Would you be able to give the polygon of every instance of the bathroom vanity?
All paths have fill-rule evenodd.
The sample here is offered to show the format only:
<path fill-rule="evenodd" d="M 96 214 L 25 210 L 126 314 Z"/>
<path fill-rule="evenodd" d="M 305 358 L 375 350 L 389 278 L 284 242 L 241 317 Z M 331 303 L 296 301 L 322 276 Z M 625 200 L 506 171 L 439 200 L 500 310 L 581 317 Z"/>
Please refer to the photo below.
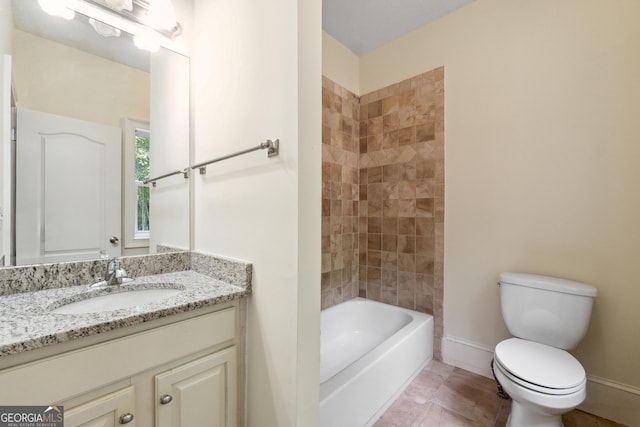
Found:
<path fill-rule="evenodd" d="M 240 355 L 244 352 L 244 297 L 250 293 L 251 268 L 249 264 L 189 253 L 189 270 L 141 276 L 117 289 L 90 289 L 85 285 L 29 291 L 0 297 L 0 397 L 0 405 L 64 405 L 65 426 L 123 425 L 148 426 L 235 426 L 241 423 L 238 408 L 242 407 L 243 368 Z M 102 294 L 123 293 L 143 289 L 170 288 L 180 290 L 177 294 L 151 302 L 115 310 L 88 308 L 88 313 L 60 314 L 54 311 L 62 305 L 94 298 Z M 149 257 L 158 257 L 161 266 L 164 255 L 136 257 L 146 262 Z"/>

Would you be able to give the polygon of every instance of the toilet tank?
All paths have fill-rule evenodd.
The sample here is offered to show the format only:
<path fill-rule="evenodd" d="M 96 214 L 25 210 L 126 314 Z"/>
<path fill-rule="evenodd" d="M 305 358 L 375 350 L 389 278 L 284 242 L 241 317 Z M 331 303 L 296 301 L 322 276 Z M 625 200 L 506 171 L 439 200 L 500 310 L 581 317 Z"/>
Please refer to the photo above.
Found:
<path fill-rule="evenodd" d="M 597 289 L 590 285 L 573 281 L 551 277 L 524 273 L 513 273 L 509 272 L 500 274 L 500 300 L 503 319 L 511 334 L 516 337 L 540 343 L 567 350 L 574 348 L 583 338 L 587 330 L 592 308 L 593 300 L 597 294 Z"/>

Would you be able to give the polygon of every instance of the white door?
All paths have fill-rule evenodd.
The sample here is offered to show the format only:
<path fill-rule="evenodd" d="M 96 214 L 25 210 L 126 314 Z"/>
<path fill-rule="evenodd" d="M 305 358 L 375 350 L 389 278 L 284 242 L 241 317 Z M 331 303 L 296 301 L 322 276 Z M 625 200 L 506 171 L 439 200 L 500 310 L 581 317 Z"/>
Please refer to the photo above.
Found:
<path fill-rule="evenodd" d="M 102 250 L 110 256 L 120 256 L 121 204 L 121 128 L 113 127 L 26 109 L 18 108 L 16 154 L 16 264 L 45 263 L 99 258 Z"/>
<path fill-rule="evenodd" d="M 11 67 L 12 61 L 11 56 L 3 54 L 0 72 L 0 174 L 0 266 L 10 265 L 12 250 L 11 238 L 12 220 L 12 202 L 11 198 L 12 182 L 11 132 L 11 110 L 12 106 L 11 99 L 11 84 L 12 80 L 11 73 Z"/>

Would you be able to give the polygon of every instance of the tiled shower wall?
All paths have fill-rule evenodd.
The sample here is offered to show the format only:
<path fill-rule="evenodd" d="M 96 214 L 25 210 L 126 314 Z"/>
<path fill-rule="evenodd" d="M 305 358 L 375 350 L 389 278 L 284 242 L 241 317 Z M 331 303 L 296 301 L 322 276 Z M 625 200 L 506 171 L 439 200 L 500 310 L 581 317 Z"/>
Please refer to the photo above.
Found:
<path fill-rule="evenodd" d="M 322 265 L 321 293 L 322 309 L 358 295 L 358 198 L 359 97 L 323 77 L 322 100 L 323 104 L 322 163 Z"/>
<path fill-rule="evenodd" d="M 439 358 L 442 322 L 444 237 L 444 68 L 441 67 L 357 98 L 354 94 L 323 77 L 323 248 L 322 309 L 357 295 L 386 303 L 433 314 L 435 322 L 435 355 Z M 348 250 L 357 252 L 357 261 L 346 255 Z M 354 289 L 353 274 L 357 274 L 357 293 Z M 353 178 L 353 168 L 357 168 L 357 176 Z M 354 161 L 353 152 L 359 153 Z"/>

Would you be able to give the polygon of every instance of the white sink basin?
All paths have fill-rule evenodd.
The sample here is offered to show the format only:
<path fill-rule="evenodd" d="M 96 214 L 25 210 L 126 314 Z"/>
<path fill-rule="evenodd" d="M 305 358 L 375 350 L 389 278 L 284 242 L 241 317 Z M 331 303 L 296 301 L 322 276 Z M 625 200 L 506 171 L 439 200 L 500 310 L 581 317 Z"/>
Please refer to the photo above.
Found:
<path fill-rule="evenodd" d="M 77 314 L 103 312 L 139 306 L 162 300 L 176 295 L 182 291 L 179 289 L 171 289 L 164 288 L 160 289 L 144 289 L 112 293 L 93 297 L 63 305 L 53 310 L 52 313 L 63 314 Z"/>

